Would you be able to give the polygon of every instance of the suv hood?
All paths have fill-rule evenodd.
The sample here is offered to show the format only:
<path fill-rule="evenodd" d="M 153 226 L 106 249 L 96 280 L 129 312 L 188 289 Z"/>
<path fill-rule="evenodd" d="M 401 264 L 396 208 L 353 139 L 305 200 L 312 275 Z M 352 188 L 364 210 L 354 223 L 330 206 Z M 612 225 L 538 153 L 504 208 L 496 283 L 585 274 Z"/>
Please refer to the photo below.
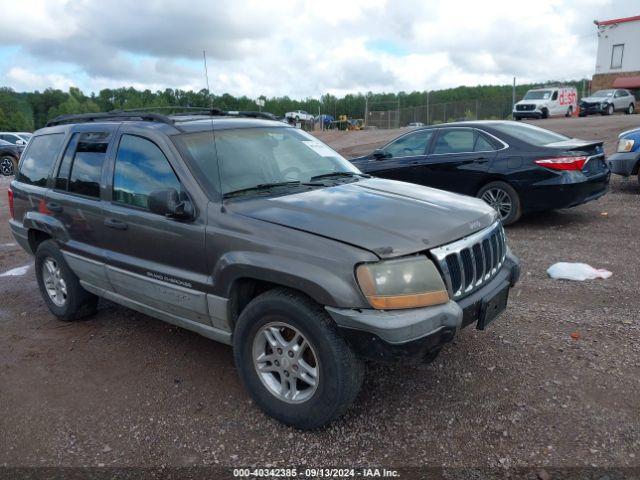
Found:
<path fill-rule="evenodd" d="M 489 226 L 497 220 L 496 212 L 481 200 L 440 190 L 407 183 L 376 178 L 277 197 L 266 198 L 262 197 L 232 201 L 227 204 L 228 209 L 238 214 L 329 238 L 368 250 L 383 258 L 395 257 L 418 252 L 457 240 Z"/>

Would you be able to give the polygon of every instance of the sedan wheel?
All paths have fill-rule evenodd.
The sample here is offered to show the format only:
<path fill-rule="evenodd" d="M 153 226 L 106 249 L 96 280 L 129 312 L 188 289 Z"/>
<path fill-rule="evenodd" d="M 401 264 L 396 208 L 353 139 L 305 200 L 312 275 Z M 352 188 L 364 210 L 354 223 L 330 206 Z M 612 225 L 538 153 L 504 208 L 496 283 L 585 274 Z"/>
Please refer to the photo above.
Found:
<path fill-rule="evenodd" d="M 614 107 L 611 103 L 607 108 L 607 115 L 613 115 L 614 113 Z"/>
<path fill-rule="evenodd" d="M 509 195 L 503 190 L 497 187 L 495 187 L 485 191 L 481 198 L 498 212 L 502 219 L 507 218 L 512 211 L 513 205 Z"/>
<path fill-rule="evenodd" d="M 0 159 L 0 173 L 5 176 L 10 176 L 14 174 L 14 162 L 12 157 L 6 156 L 1 158 Z"/>
<path fill-rule="evenodd" d="M 633 114 L 634 112 L 634 105 L 632 104 L 631 103 L 627 109 L 626 113 L 629 114 Z"/>
<path fill-rule="evenodd" d="M 508 225 L 515 223 L 521 217 L 521 206 L 518 194 L 514 188 L 508 183 L 501 181 L 495 181 L 487 184 L 479 191 L 477 196 L 495 209 L 501 219 L 503 224 Z"/>

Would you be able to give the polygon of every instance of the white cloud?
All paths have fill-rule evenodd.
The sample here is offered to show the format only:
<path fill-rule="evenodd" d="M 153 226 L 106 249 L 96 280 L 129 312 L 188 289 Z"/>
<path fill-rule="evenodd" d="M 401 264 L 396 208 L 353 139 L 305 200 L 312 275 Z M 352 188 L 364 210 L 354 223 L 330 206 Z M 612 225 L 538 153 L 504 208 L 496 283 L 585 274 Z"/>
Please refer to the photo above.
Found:
<path fill-rule="evenodd" d="M 466 84 L 509 83 L 515 74 L 521 82 L 579 78 L 594 73 L 596 34 L 592 20 L 637 14 L 637 0 L 547 0 L 514 2 L 509 0 L 440 2 L 379 0 L 269 1 L 250 0 L 229 2 L 162 0 L 152 2 L 72 0 L 66 1 L 22 0 L 0 0 L 3 22 L 0 45 L 19 47 L 19 66 L 5 58 L 5 68 L 0 70 L 0 84 L 23 90 L 77 86 L 88 92 L 107 87 L 132 86 L 139 88 L 204 88 L 202 49 L 207 51 L 212 91 L 252 97 L 282 95 L 298 98 L 326 93 L 341 94 L 360 91 L 429 90 Z"/>

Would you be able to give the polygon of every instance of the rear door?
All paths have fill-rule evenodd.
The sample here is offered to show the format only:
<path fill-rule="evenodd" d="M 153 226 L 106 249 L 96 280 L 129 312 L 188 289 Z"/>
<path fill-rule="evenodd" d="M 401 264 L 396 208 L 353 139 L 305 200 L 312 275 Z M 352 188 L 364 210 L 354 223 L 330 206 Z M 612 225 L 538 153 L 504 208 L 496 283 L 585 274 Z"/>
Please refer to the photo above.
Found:
<path fill-rule="evenodd" d="M 117 294 L 162 313 L 205 324 L 210 324 L 205 292 L 210 284 L 205 253 L 205 240 L 206 202 L 196 202 L 197 198 L 186 191 L 184 180 L 189 174 L 175 149 L 165 136 L 131 126 L 124 126 L 120 132 L 108 182 L 109 196 L 104 208 L 105 238 L 108 276 Z M 196 208 L 196 218 L 188 221 L 173 219 L 153 213 L 148 208 L 148 197 L 152 190 L 173 188 L 190 198 Z"/>
<path fill-rule="evenodd" d="M 62 223 L 68 236 L 63 244 L 63 252 L 68 263 L 81 280 L 100 288 L 110 289 L 104 266 L 105 259 L 104 250 L 104 232 L 102 206 L 102 198 L 105 182 L 103 167 L 108 154 L 113 147 L 113 141 L 118 125 L 106 125 L 98 127 L 84 124 L 74 127 L 61 159 L 56 166 L 51 187 L 46 196 L 46 203 L 43 208 L 51 215 Z"/>
<path fill-rule="evenodd" d="M 442 189 L 474 196 L 487 177 L 489 167 L 496 154 L 497 146 L 489 136 L 471 127 L 454 127 L 439 129 L 421 173 L 422 179 L 420 183 Z"/>
<path fill-rule="evenodd" d="M 375 158 L 371 156 L 354 164 L 367 173 L 379 177 L 416 183 L 420 183 L 420 168 L 426 159 L 426 153 L 429 147 L 434 134 L 434 129 L 422 129 L 404 135 L 395 140 L 383 148 L 387 156 L 383 158 Z"/>

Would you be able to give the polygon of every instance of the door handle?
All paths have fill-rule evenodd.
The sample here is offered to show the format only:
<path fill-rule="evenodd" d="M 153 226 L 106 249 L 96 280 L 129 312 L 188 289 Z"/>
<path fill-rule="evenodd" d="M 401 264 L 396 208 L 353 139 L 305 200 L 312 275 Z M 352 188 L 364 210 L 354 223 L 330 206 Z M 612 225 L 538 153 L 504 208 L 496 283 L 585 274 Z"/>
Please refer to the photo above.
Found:
<path fill-rule="evenodd" d="M 483 157 L 479 157 L 474 160 L 474 163 L 487 163 L 489 160 L 487 158 Z"/>
<path fill-rule="evenodd" d="M 59 213 L 63 211 L 63 207 L 60 205 L 54 202 L 48 202 L 47 204 L 46 202 L 46 207 L 49 211 Z"/>
<path fill-rule="evenodd" d="M 105 219 L 104 224 L 106 227 L 111 228 L 118 230 L 125 230 L 128 228 L 128 224 L 114 218 L 109 218 Z"/>

